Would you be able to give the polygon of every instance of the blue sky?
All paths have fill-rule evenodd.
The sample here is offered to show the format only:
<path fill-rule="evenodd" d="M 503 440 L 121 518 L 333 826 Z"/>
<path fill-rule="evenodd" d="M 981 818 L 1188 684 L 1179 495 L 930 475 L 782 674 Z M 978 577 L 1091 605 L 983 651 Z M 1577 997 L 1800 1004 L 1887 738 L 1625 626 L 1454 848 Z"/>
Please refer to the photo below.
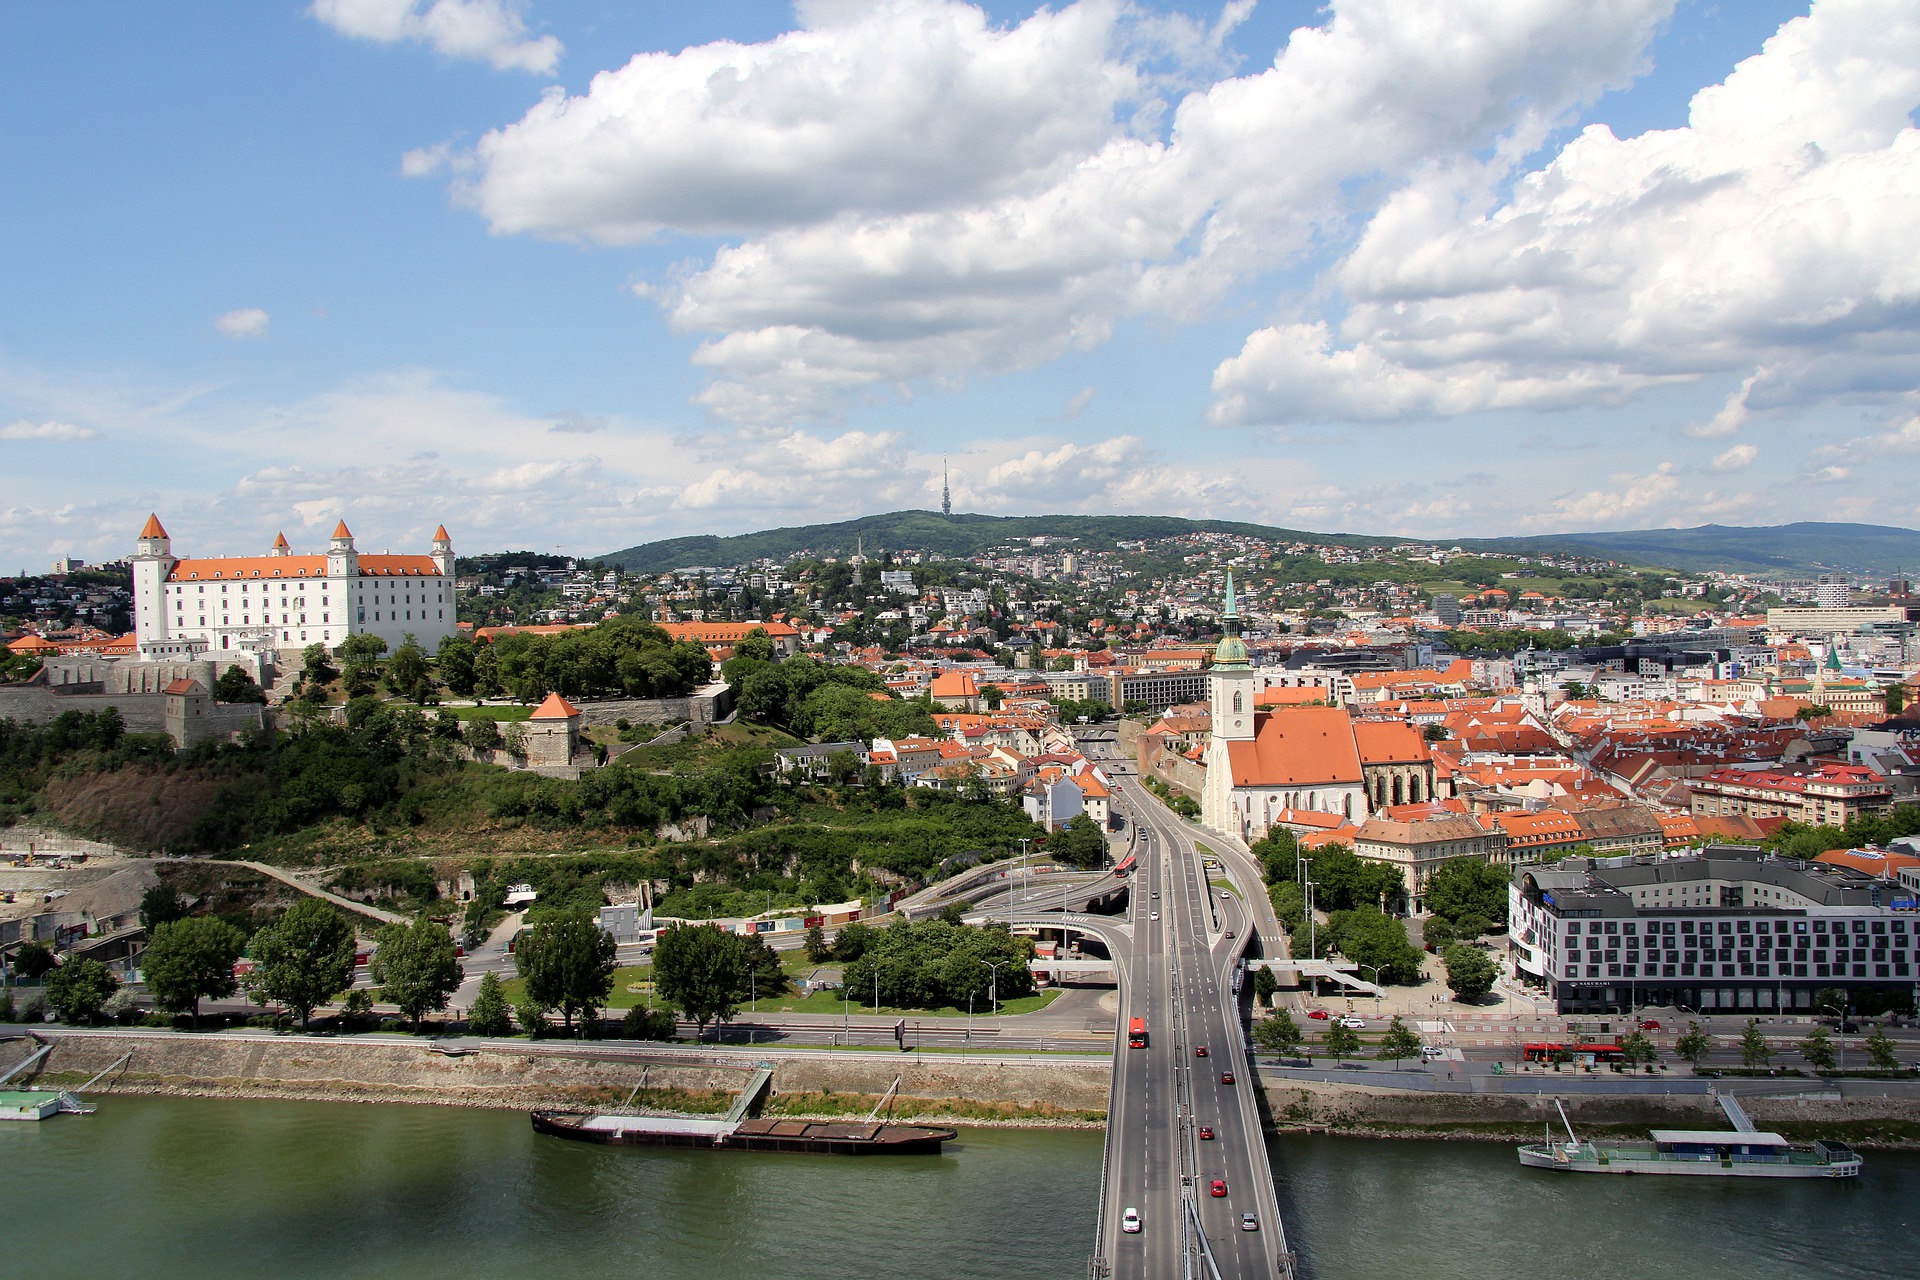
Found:
<path fill-rule="evenodd" d="M 0 11 L 0 299 L 0 566 L 122 555 L 150 509 L 188 552 L 250 552 L 281 530 L 304 548 L 344 516 L 368 548 L 416 546 L 443 520 L 462 549 L 558 546 L 583 555 L 682 533 L 727 533 L 936 503 L 943 458 L 962 510 L 1168 513 L 1429 537 L 1826 518 L 1918 526 L 1920 219 L 1920 6 L 1909 0 L 1510 0 L 1025 4 L 906 0 L 690 5 L 491 0 L 322 0 L 312 5 L 10 6 Z"/>

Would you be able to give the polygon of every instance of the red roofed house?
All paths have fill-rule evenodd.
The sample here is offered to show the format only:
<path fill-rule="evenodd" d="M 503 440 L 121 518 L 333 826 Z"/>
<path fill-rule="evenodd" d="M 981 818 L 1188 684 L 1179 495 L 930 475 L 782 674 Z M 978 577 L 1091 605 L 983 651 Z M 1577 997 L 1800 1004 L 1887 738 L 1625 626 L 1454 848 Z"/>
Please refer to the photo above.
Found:
<path fill-rule="evenodd" d="M 793 625 L 783 622 L 670 622 L 657 624 L 676 641 L 690 640 L 700 643 L 713 655 L 723 648 L 729 652 L 743 639 L 755 630 L 764 631 L 771 642 L 777 659 L 783 659 L 798 653 L 800 649 L 800 633 Z"/>
<path fill-rule="evenodd" d="M 942 672 L 933 679 L 929 693 L 934 703 L 950 711 L 976 712 L 980 710 L 980 694 L 973 675 L 969 672 L 948 670 Z"/>
<path fill-rule="evenodd" d="M 1884 812 L 1892 804 L 1893 786 L 1883 775 L 1863 766 L 1828 763 L 1805 769 L 1719 769 L 1690 782 L 1692 812 L 1697 816 L 1779 817 L 1811 825 L 1843 826 L 1864 813 Z"/>

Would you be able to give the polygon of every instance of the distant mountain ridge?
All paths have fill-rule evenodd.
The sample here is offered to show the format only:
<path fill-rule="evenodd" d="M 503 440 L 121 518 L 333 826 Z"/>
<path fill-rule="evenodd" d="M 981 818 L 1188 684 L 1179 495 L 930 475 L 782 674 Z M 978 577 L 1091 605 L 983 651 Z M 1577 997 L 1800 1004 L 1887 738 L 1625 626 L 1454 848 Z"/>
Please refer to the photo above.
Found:
<path fill-rule="evenodd" d="M 787 527 L 734 536 L 696 535 L 639 544 L 598 557 L 633 572 L 652 573 L 697 566 L 727 567 L 759 559 L 787 560 L 801 553 L 845 557 L 864 542 L 867 551 L 917 549 L 954 557 L 974 555 L 1007 543 L 1039 537 L 1080 539 L 1084 545 L 1111 547 L 1114 542 L 1161 539 L 1191 532 L 1235 533 L 1264 539 L 1359 547 L 1417 542 L 1529 556 L 1557 552 L 1690 572 L 1711 570 L 1799 575 L 1827 572 L 1867 573 L 1884 576 L 1920 570 L 1920 531 L 1888 526 L 1811 522 L 1764 527 L 1705 525 L 1692 528 L 1579 533 L 1489 539 L 1415 538 L 1354 534 L 1327 534 L 1232 521 L 1194 520 L 1173 516 L 995 516 L 906 510 L 826 524 Z"/>

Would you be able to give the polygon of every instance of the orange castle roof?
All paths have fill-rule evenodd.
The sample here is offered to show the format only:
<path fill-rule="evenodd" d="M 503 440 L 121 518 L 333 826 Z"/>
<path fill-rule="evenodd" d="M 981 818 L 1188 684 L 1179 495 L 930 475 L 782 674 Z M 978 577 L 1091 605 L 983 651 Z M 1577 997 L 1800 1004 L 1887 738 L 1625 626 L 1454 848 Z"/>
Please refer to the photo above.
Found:
<path fill-rule="evenodd" d="M 433 541 L 438 542 L 446 541 L 451 542 L 450 536 L 443 523 L 438 525 L 433 536 Z"/>
<path fill-rule="evenodd" d="M 140 539 L 159 538 L 164 539 L 168 537 L 167 533 L 157 518 L 157 514 L 151 514 L 138 535 Z"/>
<path fill-rule="evenodd" d="M 337 524 L 331 536 L 333 539 L 351 539 L 353 535 L 345 524 L 342 518 Z"/>
<path fill-rule="evenodd" d="M 550 692 L 540 705 L 530 714 L 529 719 L 537 720 L 568 719 L 581 715 L 580 711 L 556 692 Z"/>

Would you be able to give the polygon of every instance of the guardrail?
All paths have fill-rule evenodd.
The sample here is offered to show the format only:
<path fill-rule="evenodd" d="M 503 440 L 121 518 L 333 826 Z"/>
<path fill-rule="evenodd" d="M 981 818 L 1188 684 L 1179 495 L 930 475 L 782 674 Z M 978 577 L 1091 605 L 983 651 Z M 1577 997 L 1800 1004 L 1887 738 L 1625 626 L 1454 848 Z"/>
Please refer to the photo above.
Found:
<path fill-rule="evenodd" d="M 1129 1007 L 1125 965 L 1115 964 L 1115 972 L 1119 995 L 1116 1005 L 1114 1036 L 1114 1062 L 1110 1072 L 1109 1099 L 1107 1113 L 1110 1123 L 1115 1114 L 1122 1072 L 1119 1058 L 1126 1050 L 1126 1042 L 1119 1026 Z M 1101 1280 L 1111 1272 L 1104 1253 L 1106 1238 L 1106 1221 L 1110 1162 L 1104 1147 L 1096 1211 L 1095 1251 L 1089 1262 L 1089 1280 Z M 1112 1130 L 1108 1128 L 1106 1141 L 1110 1143 Z"/>

